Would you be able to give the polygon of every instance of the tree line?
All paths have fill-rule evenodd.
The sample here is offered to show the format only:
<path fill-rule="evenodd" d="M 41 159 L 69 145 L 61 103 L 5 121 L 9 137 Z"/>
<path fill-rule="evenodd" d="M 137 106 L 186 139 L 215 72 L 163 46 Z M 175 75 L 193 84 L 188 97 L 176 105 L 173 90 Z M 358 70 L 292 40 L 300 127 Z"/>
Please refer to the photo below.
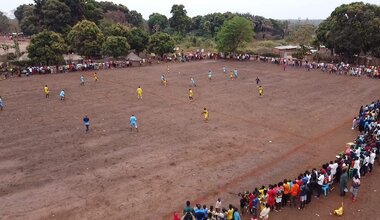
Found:
<path fill-rule="evenodd" d="M 34 4 L 21 5 L 13 12 L 24 35 L 33 35 L 31 44 L 28 48 L 30 58 L 35 62 L 44 63 L 62 61 L 62 53 L 74 52 L 86 57 L 112 56 L 116 57 L 126 55 L 131 49 L 138 53 L 145 51 L 161 55 L 172 52 L 179 39 L 184 36 L 198 36 L 216 41 L 216 49 L 222 52 L 231 52 L 244 51 L 245 46 L 254 39 L 254 35 L 258 39 L 266 39 L 268 34 L 275 39 L 286 39 L 290 42 L 295 42 L 301 45 L 316 45 L 323 44 L 343 56 L 352 57 L 360 54 L 380 56 L 380 10 L 378 5 L 360 3 L 345 4 L 338 7 L 318 27 L 308 24 L 293 25 L 286 21 L 281 21 L 252 15 L 227 12 L 223 13 L 213 13 L 202 16 L 189 17 L 184 5 L 173 5 L 171 9 L 171 18 L 159 13 L 152 13 L 147 21 L 143 19 L 141 14 L 123 5 L 105 1 L 98 2 L 94 0 L 34 0 Z M 52 54 L 48 59 L 44 58 L 43 54 Z M 0 29 L 2 23 L 0 15 Z"/>

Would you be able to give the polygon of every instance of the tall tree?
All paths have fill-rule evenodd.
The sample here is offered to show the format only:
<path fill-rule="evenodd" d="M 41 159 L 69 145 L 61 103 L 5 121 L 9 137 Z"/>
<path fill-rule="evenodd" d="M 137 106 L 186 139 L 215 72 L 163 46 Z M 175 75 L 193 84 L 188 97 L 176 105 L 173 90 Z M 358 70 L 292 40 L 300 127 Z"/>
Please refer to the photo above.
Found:
<path fill-rule="evenodd" d="M 42 7 L 43 20 L 42 21 L 42 27 L 45 29 L 60 33 L 62 33 L 66 31 L 70 28 L 70 9 L 65 3 L 61 2 L 58 0 L 46 0 L 45 4 Z"/>
<path fill-rule="evenodd" d="M 376 56 L 380 56 L 377 52 L 380 47 L 380 6 L 371 4 L 364 4 L 362 1 L 349 4 L 344 4 L 336 8 L 326 20 L 321 23 L 317 31 L 317 36 L 318 40 L 329 48 L 334 49 L 336 53 L 343 55 L 351 59 L 355 55 L 371 53 Z"/>
<path fill-rule="evenodd" d="M 240 16 L 236 16 L 230 20 L 226 21 L 225 22 L 220 30 L 217 35 L 217 46 L 219 51 L 224 52 L 236 52 L 238 48 L 242 49 L 245 45 L 247 43 L 252 41 L 254 35 L 252 22 Z"/>
<path fill-rule="evenodd" d="M 99 27 L 102 31 L 104 35 L 109 36 L 119 36 L 128 38 L 130 29 L 128 26 L 123 25 L 119 23 L 109 23 L 105 20 L 102 20 L 99 26 Z"/>
<path fill-rule="evenodd" d="M 84 15 L 87 20 L 95 22 L 97 24 L 99 24 L 100 21 L 103 17 L 103 10 L 101 7 L 100 3 L 94 0 L 88 0 L 85 2 L 84 9 Z"/>
<path fill-rule="evenodd" d="M 172 17 L 169 20 L 170 27 L 171 27 L 178 33 L 183 34 L 187 33 L 187 32 L 191 26 L 191 18 L 187 16 L 187 12 L 184 8 L 186 7 L 184 5 L 180 5 L 174 4 L 176 5 L 173 5 L 171 10 L 170 13 L 172 13 Z"/>
<path fill-rule="evenodd" d="M 290 29 L 289 35 L 287 40 L 291 42 L 296 43 L 302 45 L 311 45 L 316 29 L 318 28 L 311 24 L 300 24 L 292 27 Z"/>
<path fill-rule="evenodd" d="M 44 31 L 37 34 L 32 37 L 30 45 L 27 47 L 28 55 L 32 62 L 36 64 L 49 65 L 54 65 L 63 62 L 63 54 L 66 53 L 68 48 L 64 40 L 60 34 L 50 31 Z"/>
<path fill-rule="evenodd" d="M 141 14 L 134 10 L 133 10 L 128 13 L 126 13 L 126 18 L 128 23 L 136 27 L 141 27 L 143 23 L 143 19 Z"/>
<path fill-rule="evenodd" d="M 8 17 L 2 12 L 0 12 L 0 31 L 1 33 L 8 32 L 10 28 L 10 21 Z"/>
<path fill-rule="evenodd" d="M 69 43 L 72 50 L 80 55 L 87 57 L 95 57 L 100 56 L 101 52 L 101 48 L 104 41 L 104 35 L 95 23 L 87 20 L 84 20 L 77 23 L 71 30 L 68 34 L 67 39 Z"/>
<path fill-rule="evenodd" d="M 162 56 L 167 53 L 171 53 L 174 51 L 175 43 L 173 39 L 169 34 L 161 32 L 157 32 L 150 37 L 148 50 L 153 53 L 155 53 L 161 56 Z"/>
<path fill-rule="evenodd" d="M 115 58 L 119 57 L 120 56 L 127 55 L 130 48 L 130 46 L 128 43 L 126 38 L 125 37 L 115 36 L 109 36 L 103 44 L 102 47 L 102 54 L 106 56 L 111 56 Z"/>
<path fill-rule="evenodd" d="M 134 49 L 138 54 L 146 49 L 148 41 L 149 41 L 149 34 L 145 31 L 139 28 L 132 28 L 128 35 L 127 40 L 131 47 L 131 49 Z"/>
<path fill-rule="evenodd" d="M 23 7 L 22 12 L 22 17 L 18 16 L 23 19 L 21 20 L 19 20 L 21 31 L 26 35 L 32 35 L 38 33 L 41 29 L 41 27 L 39 23 L 39 18 L 35 13 L 36 9 L 35 6 L 31 5 L 27 5 Z"/>
<path fill-rule="evenodd" d="M 154 13 L 149 16 L 148 24 L 150 32 L 153 33 L 164 30 L 168 25 L 168 20 L 166 16 L 158 13 Z"/>
<path fill-rule="evenodd" d="M 70 18 L 70 24 L 73 25 L 82 20 L 85 19 L 85 0 L 59 0 L 65 3 L 70 9 L 71 14 L 69 20 Z"/>

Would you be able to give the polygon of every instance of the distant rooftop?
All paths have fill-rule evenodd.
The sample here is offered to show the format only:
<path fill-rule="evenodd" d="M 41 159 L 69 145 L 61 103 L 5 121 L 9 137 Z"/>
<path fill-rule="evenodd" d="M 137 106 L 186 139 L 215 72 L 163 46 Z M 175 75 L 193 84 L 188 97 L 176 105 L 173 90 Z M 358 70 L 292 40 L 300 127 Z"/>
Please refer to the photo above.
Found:
<path fill-rule="evenodd" d="M 282 50 L 287 50 L 298 49 L 301 47 L 299 46 L 287 45 L 285 46 L 279 46 L 275 47 L 275 49 Z"/>

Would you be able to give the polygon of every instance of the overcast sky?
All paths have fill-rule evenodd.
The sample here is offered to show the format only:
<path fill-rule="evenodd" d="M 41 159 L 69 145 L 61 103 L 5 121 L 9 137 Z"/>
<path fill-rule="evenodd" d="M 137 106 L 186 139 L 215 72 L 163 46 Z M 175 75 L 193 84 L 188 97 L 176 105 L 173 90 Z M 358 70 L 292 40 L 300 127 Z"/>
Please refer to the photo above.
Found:
<path fill-rule="evenodd" d="M 248 12 L 252 14 L 277 19 L 307 19 L 323 19 L 329 16 L 332 11 L 339 5 L 347 3 L 356 2 L 351 0 L 227 0 L 147 0 L 110 0 L 116 3 L 125 5 L 131 10 L 135 10 L 142 14 L 146 20 L 152 12 L 158 12 L 170 17 L 170 9 L 173 4 L 183 4 L 188 13 L 189 16 L 203 15 L 215 12 L 224 12 L 228 11 L 245 13 Z M 14 9 L 21 4 L 26 4 L 33 3 L 33 0 L 1 0 L 1 11 L 11 14 Z M 380 0 L 366 0 L 363 2 L 376 4 L 380 5 Z"/>

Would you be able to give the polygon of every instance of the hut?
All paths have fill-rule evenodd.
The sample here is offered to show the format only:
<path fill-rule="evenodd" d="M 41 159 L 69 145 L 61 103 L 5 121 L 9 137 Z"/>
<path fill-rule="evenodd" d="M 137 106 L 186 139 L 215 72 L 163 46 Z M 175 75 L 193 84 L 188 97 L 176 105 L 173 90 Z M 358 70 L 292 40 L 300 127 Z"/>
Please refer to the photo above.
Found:
<path fill-rule="evenodd" d="M 128 67 L 129 66 L 132 66 L 133 63 L 136 62 L 140 65 L 143 60 L 143 59 L 136 55 L 135 53 L 131 52 L 131 54 L 130 52 L 126 58 L 127 62 L 127 64 L 129 63 Z"/>

